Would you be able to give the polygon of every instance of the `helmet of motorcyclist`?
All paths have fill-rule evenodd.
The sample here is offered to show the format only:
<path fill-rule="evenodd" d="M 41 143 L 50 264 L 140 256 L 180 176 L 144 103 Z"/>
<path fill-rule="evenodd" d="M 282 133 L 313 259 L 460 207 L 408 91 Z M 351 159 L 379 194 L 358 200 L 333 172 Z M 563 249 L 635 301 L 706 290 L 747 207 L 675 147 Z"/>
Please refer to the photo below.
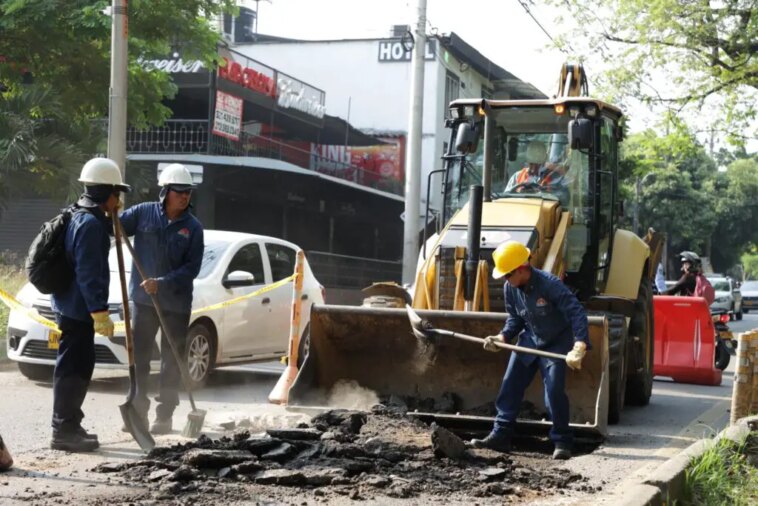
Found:
<path fill-rule="evenodd" d="M 701 264 L 701 260 L 699 256 L 695 253 L 691 251 L 684 251 L 680 253 L 681 261 L 683 263 L 690 263 L 692 271 L 696 271 L 700 269 Z"/>

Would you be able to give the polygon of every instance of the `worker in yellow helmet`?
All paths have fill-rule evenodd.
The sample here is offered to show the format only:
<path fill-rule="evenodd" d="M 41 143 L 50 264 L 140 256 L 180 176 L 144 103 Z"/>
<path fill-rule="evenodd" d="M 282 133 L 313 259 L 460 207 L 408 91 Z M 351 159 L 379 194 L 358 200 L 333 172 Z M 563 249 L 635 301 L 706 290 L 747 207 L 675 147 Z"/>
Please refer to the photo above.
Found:
<path fill-rule="evenodd" d="M 546 407 L 553 423 L 549 436 L 556 446 L 552 458 L 562 460 L 570 458 L 573 444 L 573 435 L 569 427 L 569 403 L 565 390 L 566 366 L 579 370 L 589 344 L 587 314 L 577 299 L 560 279 L 547 272 L 534 268 L 529 264 L 530 250 L 519 242 L 511 240 L 500 244 L 493 254 L 494 263 L 493 278 L 506 280 L 504 287 L 506 307 L 508 318 L 500 334 L 486 338 L 484 348 L 489 351 L 501 351 L 494 343 L 517 340 L 519 346 L 568 355 L 565 361 L 522 353 L 512 353 L 500 390 L 495 402 L 497 413 L 493 429 L 487 437 L 470 441 L 473 446 L 507 452 L 511 447 L 511 439 L 525 391 L 539 369 L 544 382 Z"/>

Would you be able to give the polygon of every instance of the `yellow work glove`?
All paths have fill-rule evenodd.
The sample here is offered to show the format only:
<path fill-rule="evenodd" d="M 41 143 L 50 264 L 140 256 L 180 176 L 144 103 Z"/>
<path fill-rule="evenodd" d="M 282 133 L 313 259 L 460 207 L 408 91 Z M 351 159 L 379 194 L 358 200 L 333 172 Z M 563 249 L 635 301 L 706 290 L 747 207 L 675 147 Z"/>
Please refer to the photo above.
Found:
<path fill-rule="evenodd" d="M 504 343 L 504 338 L 501 334 L 489 336 L 484 339 L 483 347 L 486 351 L 495 352 L 499 352 L 502 348 L 498 347 L 495 342 Z"/>
<path fill-rule="evenodd" d="M 566 362 L 569 367 L 574 370 L 580 370 L 582 360 L 586 354 L 586 344 L 582 341 L 576 341 L 573 348 L 567 355 L 566 358 Z"/>
<path fill-rule="evenodd" d="M 114 333 L 114 322 L 110 319 L 108 311 L 100 311 L 98 312 L 91 313 L 91 316 L 94 322 L 94 327 L 95 333 L 108 337 L 112 337 Z"/>

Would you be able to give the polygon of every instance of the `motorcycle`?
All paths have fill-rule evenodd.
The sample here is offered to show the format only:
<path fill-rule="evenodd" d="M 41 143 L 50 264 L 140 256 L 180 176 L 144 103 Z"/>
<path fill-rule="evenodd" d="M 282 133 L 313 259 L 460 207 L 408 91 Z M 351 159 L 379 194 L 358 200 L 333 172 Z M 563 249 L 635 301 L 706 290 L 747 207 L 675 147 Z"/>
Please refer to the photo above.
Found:
<path fill-rule="evenodd" d="M 720 370 L 725 370 L 728 366 L 730 362 L 731 356 L 736 354 L 736 344 L 732 333 L 727 324 L 730 320 L 730 316 L 726 310 L 712 310 L 711 312 L 715 329 L 716 350 L 715 355 L 715 367 Z"/>

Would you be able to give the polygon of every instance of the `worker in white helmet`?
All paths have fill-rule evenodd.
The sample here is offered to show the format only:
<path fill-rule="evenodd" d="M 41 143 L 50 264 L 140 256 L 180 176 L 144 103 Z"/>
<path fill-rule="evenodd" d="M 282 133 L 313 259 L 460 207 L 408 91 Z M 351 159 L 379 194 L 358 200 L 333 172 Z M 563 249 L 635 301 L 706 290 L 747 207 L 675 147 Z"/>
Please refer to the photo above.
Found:
<path fill-rule="evenodd" d="M 54 372 L 52 431 L 51 449 L 73 452 L 93 451 L 99 446 L 97 436 L 86 431 L 81 425 L 84 415 L 81 408 L 86 395 L 95 364 L 94 334 L 113 336 L 114 324 L 110 317 L 108 304 L 110 275 L 108 260 L 110 245 L 111 222 L 107 215 L 118 211 L 120 192 L 128 192 L 130 188 L 123 183 L 118 165 L 112 160 L 105 158 L 93 158 L 83 166 L 79 181 L 84 184 L 84 192 L 72 209 L 73 213 L 66 227 L 64 243 L 66 256 L 74 272 L 73 280 L 68 285 L 53 292 L 51 298 L 57 321 L 61 333 Z"/>
<path fill-rule="evenodd" d="M 183 164 L 175 163 L 164 168 L 159 177 L 160 194 L 159 201 L 138 204 L 124 211 L 120 217 L 125 234 L 134 237 L 134 247 L 137 259 L 143 268 L 148 279 L 142 280 L 136 268 L 132 269 L 130 284 L 130 298 L 133 302 L 132 323 L 134 334 L 136 385 L 134 404 L 147 425 L 150 402 L 147 395 L 151 355 L 160 322 L 150 296 L 156 296 L 170 334 L 176 342 L 182 357 L 187 333 L 193 298 L 193 282 L 201 267 L 204 247 L 203 226 L 190 211 L 190 201 L 194 186 L 190 172 Z M 178 403 L 178 391 L 180 380 L 180 369 L 162 333 L 161 352 L 161 368 L 155 420 L 150 429 L 153 434 L 166 434 L 172 432 L 172 415 Z"/>

